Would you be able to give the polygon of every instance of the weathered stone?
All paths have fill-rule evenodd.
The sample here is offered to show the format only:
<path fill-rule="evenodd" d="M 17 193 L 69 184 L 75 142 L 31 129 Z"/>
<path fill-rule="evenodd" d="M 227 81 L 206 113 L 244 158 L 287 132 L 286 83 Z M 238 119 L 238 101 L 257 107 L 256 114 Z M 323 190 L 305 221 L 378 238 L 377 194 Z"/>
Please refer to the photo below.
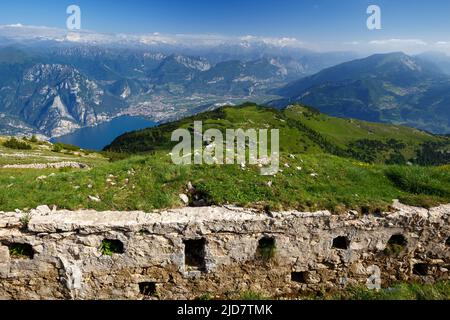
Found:
<path fill-rule="evenodd" d="M 351 212 L 336 217 L 329 212 L 305 213 L 293 211 L 262 214 L 250 209 L 223 207 L 186 208 L 149 213 L 139 212 L 52 211 L 46 207 L 34 209 L 25 231 L 20 221 L 25 213 L 1 213 L 0 218 L 0 299 L 155 299 L 140 292 L 139 283 L 154 283 L 157 291 L 156 296 L 163 299 L 191 299 L 207 293 L 220 298 L 232 298 L 241 291 L 254 290 L 266 295 L 290 297 L 300 290 L 337 290 L 349 285 L 366 285 L 372 270 L 380 270 L 382 285 L 409 280 L 431 282 L 447 278 L 450 255 L 446 242 L 450 232 L 450 206 L 443 206 L 429 210 L 410 207 L 395 203 L 396 211 L 375 216 L 369 215 L 360 217 Z M 35 254 L 32 259 L 10 257 L 7 243 L 30 244 Z M 390 255 L 384 252 L 390 237 L 401 233 L 409 242 L 402 253 Z M 274 257 L 268 261 L 262 259 L 259 253 L 260 240 L 265 237 L 275 239 Z M 113 242 L 122 249 L 105 256 L 101 245 L 105 240 Z M 413 273 L 415 263 L 427 264 L 428 273 L 425 277 Z M 349 242 L 346 248 L 333 248 L 335 237 L 345 237 Z M 292 282 L 291 273 L 300 271 L 304 273 L 304 283 Z M 197 240 L 189 248 L 194 252 L 188 252 L 187 240 Z"/>
<path fill-rule="evenodd" d="M 188 205 L 189 203 L 189 197 L 185 194 L 180 194 L 179 196 L 182 201 L 185 205 Z"/>
<path fill-rule="evenodd" d="M 10 256 L 8 247 L 4 246 L 0 246 L 0 277 L 5 277 L 7 276 L 9 272 L 10 260 Z"/>

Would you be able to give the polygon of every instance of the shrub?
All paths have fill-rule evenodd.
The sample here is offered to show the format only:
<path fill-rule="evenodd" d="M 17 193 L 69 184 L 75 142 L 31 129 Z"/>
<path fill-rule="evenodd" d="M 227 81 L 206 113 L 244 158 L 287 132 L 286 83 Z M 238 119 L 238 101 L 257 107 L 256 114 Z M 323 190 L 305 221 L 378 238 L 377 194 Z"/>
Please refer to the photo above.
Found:
<path fill-rule="evenodd" d="M 52 150 L 52 151 L 57 153 L 61 152 L 63 148 L 62 147 L 60 144 L 54 144 Z"/>
<path fill-rule="evenodd" d="M 30 145 L 25 142 L 17 140 L 16 138 L 11 138 L 2 144 L 4 145 L 4 146 L 11 149 L 22 150 L 31 150 L 32 148 Z"/>
<path fill-rule="evenodd" d="M 32 215 L 29 213 L 27 213 L 23 215 L 20 219 L 20 221 L 22 225 L 22 229 L 27 229 L 28 227 L 29 222 L 31 221 Z"/>
<path fill-rule="evenodd" d="M 80 147 L 68 144 L 66 144 L 58 142 L 54 144 L 52 152 L 61 152 L 62 150 L 73 151 L 80 151 L 81 149 Z"/>

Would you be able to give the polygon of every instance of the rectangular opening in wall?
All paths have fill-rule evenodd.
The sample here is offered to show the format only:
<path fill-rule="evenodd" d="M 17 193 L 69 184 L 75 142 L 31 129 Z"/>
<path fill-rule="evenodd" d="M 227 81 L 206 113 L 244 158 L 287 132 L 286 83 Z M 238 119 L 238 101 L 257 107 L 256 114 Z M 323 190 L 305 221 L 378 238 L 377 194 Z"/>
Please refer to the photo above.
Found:
<path fill-rule="evenodd" d="M 124 244 L 119 240 L 104 239 L 101 244 L 100 249 L 101 253 L 106 256 L 112 256 L 115 254 L 123 254 L 124 252 Z"/>
<path fill-rule="evenodd" d="M 291 281 L 294 282 L 302 284 L 306 284 L 307 283 L 307 279 L 308 275 L 307 272 L 292 272 L 291 275 Z"/>
<path fill-rule="evenodd" d="M 413 273 L 414 275 L 423 276 L 427 276 L 429 271 L 429 265 L 425 263 L 418 263 L 413 266 Z"/>
<path fill-rule="evenodd" d="M 185 252 L 185 265 L 187 270 L 191 270 L 206 271 L 206 264 L 205 260 L 206 252 L 206 239 L 202 238 L 203 239 L 189 240 L 184 240 Z"/>
<path fill-rule="evenodd" d="M 257 254 L 262 260 L 267 261 L 273 259 L 276 253 L 276 242 L 275 238 L 271 237 L 264 237 L 258 241 Z"/>
<path fill-rule="evenodd" d="M 144 295 L 145 296 L 154 296 L 157 294 L 157 290 L 156 285 L 154 282 L 142 282 L 140 283 L 139 284 L 139 288 L 140 294 Z"/>
<path fill-rule="evenodd" d="M 33 259 L 34 257 L 34 252 L 33 248 L 30 244 L 20 243 L 11 243 L 6 246 L 8 247 L 11 258 L 16 259 Z"/>
<path fill-rule="evenodd" d="M 345 236 L 340 236 L 335 238 L 334 237 L 332 247 L 333 249 L 346 250 L 349 248 L 350 244 L 350 240 Z"/>

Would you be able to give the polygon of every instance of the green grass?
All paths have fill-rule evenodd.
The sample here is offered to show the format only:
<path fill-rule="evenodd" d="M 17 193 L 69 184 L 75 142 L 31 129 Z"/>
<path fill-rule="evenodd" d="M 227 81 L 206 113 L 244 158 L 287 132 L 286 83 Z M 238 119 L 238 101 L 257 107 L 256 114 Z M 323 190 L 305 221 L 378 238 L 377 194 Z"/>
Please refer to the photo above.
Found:
<path fill-rule="evenodd" d="M 450 190 L 448 186 L 450 183 L 450 177 L 445 170 L 424 170 L 423 167 L 405 167 L 395 166 L 397 167 L 392 167 L 386 170 L 386 175 L 393 184 L 402 190 L 414 194 L 419 194 L 440 197 L 448 197 L 450 194 Z"/>
<path fill-rule="evenodd" d="M 309 107 L 295 105 L 280 111 L 252 104 L 246 104 L 239 107 L 225 107 L 161 126 L 125 134 L 114 141 L 107 149 L 111 151 L 131 153 L 140 153 L 158 150 L 170 150 L 176 143 L 170 141 L 171 133 L 178 128 L 193 129 L 193 121 L 202 121 L 204 130 L 212 128 L 220 130 L 224 133 L 226 129 L 266 129 L 275 128 L 280 130 L 280 145 L 281 151 L 293 153 L 327 153 L 372 163 L 406 164 L 407 160 L 413 163 L 431 162 L 435 164 L 446 164 L 450 162 L 450 156 L 445 152 L 450 150 L 450 138 L 435 136 L 416 129 L 400 126 L 372 123 L 356 120 L 335 118 L 320 113 Z M 423 151 L 432 144 L 438 146 L 439 151 L 435 154 Z"/>
<path fill-rule="evenodd" d="M 104 162 L 95 166 L 90 170 L 22 170 L 0 169 L 0 211 L 31 208 L 44 204 L 55 205 L 59 208 L 74 209 L 88 208 L 99 210 L 138 210 L 149 211 L 154 209 L 183 207 L 178 195 L 184 192 L 189 181 L 194 185 L 197 194 L 204 194 L 209 204 L 218 205 L 230 204 L 265 209 L 289 209 L 310 210 L 329 209 L 338 213 L 348 208 L 355 209 L 365 213 L 378 210 L 386 210 L 394 199 L 402 199 L 408 204 L 431 206 L 450 202 L 450 196 L 444 190 L 450 190 L 450 167 L 419 167 L 371 165 L 326 154 L 298 154 L 294 160 L 282 153 L 282 165 L 288 162 L 289 166 L 274 177 L 261 176 L 258 166 L 249 166 L 243 171 L 239 165 L 215 166 L 179 166 L 172 164 L 171 159 L 165 152 L 158 152 L 152 155 L 134 157 L 112 163 Z M 415 182 L 414 175 L 426 177 L 420 180 L 420 188 L 411 186 Z M 99 197 L 101 201 L 97 202 L 90 200 L 89 196 Z M 398 178 L 407 182 L 398 184 Z M 397 179 L 391 179 L 394 171 Z M 37 179 L 44 175 L 47 179 Z M 312 173 L 318 174 L 313 178 Z M 302 167 L 301 171 L 296 167 Z"/>
<path fill-rule="evenodd" d="M 213 295 L 209 293 L 206 293 L 199 296 L 199 297 L 194 300 L 201 301 L 210 301 L 214 300 L 214 296 Z"/>
<path fill-rule="evenodd" d="M 49 163 L 71 161 L 84 163 L 90 166 L 96 166 L 107 162 L 108 155 L 104 156 L 100 154 L 82 150 L 77 147 L 68 145 L 60 145 L 61 148 L 55 152 L 53 150 L 55 146 L 47 142 L 31 138 L 23 142 L 30 148 L 22 149 L 15 149 L 6 147 L 3 145 L 12 139 L 0 138 L 0 167 L 4 165 L 42 163 Z M 23 141 L 15 140 L 21 143 Z"/>
<path fill-rule="evenodd" d="M 365 287 L 356 287 L 350 288 L 330 297 L 326 297 L 326 299 L 341 300 L 450 300 L 450 281 L 444 281 L 433 284 L 406 283 L 398 284 L 390 288 L 379 290 L 381 291 L 370 290 Z"/>
<path fill-rule="evenodd" d="M 5 139 L 0 138 L 0 165 L 70 161 L 82 162 L 90 166 L 91 170 L 17 170 L 0 168 L 0 210 L 29 209 L 43 204 L 68 209 L 125 210 L 137 210 L 150 211 L 156 209 L 180 207 L 184 205 L 179 198 L 179 193 L 186 193 L 186 186 L 190 181 L 195 188 L 195 193 L 190 195 L 192 204 L 199 195 L 205 204 L 214 205 L 230 204 L 267 210 L 295 209 L 302 210 L 314 210 L 329 209 L 336 213 L 352 208 L 366 214 L 388 209 L 394 199 L 400 199 L 403 203 L 426 207 L 450 202 L 450 166 L 385 165 L 389 155 L 404 157 L 425 141 L 447 141 L 442 137 L 436 137 L 414 129 L 402 127 L 333 118 L 323 115 L 308 107 L 294 106 L 283 112 L 249 104 L 237 108 L 223 108 L 159 127 L 127 134 L 117 139 L 106 153 L 99 154 L 60 144 L 57 152 L 52 152 L 54 146 L 48 143 L 27 141 L 33 149 L 18 152 L 1 146 Z M 282 171 L 273 177 L 261 176 L 258 166 L 247 166 L 244 171 L 239 165 L 204 165 L 178 166 L 173 164 L 168 154 L 173 144 L 170 140 L 171 132 L 179 127 L 192 128 L 194 120 L 204 120 L 204 129 L 215 128 L 223 130 L 227 128 L 280 128 L 281 166 Z M 368 164 L 357 159 L 368 152 L 375 153 L 375 160 Z M 390 149 L 404 147 L 402 154 Z M 352 145 L 357 145 L 361 150 L 350 150 Z M 139 152 L 143 152 L 133 156 L 126 152 Z M 115 161 L 109 163 L 108 157 Z"/>
<path fill-rule="evenodd" d="M 10 256 L 17 259 L 30 259 L 32 258 L 34 254 L 33 250 L 31 246 L 26 244 L 15 243 L 8 246 L 10 255 Z"/>
<path fill-rule="evenodd" d="M 248 301 L 257 301 L 268 300 L 268 298 L 262 294 L 252 291 L 248 291 L 241 293 L 239 297 L 239 300 Z"/>

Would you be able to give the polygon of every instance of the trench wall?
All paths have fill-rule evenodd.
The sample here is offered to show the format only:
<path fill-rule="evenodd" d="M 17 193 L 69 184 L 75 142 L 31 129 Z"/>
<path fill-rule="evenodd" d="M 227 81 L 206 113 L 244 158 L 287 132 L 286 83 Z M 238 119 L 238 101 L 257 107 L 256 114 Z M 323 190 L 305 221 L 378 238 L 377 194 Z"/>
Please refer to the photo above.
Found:
<path fill-rule="evenodd" d="M 398 281 L 415 281 L 431 283 L 449 278 L 450 260 L 450 204 L 429 210 L 404 206 L 396 203 L 394 212 L 377 215 L 361 216 L 354 212 L 336 216 L 326 211 L 313 213 L 285 212 L 262 214 L 251 210 L 229 207 L 188 208 L 151 213 L 135 212 L 52 211 L 43 205 L 30 213 L 0 213 L 0 299 L 194 299 L 206 294 L 222 298 L 235 298 L 245 291 L 257 292 L 272 297 L 296 297 L 299 293 L 341 289 L 351 285 L 379 284 L 386 286 Z"/>

